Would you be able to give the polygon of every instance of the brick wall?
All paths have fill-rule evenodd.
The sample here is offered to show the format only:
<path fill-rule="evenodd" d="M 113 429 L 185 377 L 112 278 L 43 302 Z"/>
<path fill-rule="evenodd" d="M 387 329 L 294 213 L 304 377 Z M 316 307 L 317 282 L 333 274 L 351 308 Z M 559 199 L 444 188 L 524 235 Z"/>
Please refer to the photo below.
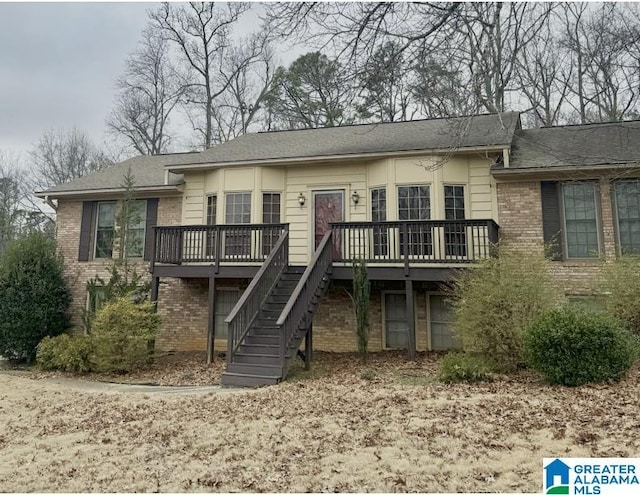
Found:
<path fill-rule="evenodd" d="M 87 303 L 86 283 L 89 279 L 94 279 L 98 276 L 105 279 L 109 277 L 107 269 L 109 265 L 109 260 L 92 260 L 85 262 L 78 262 L 78 253 L 83 201 L 76 201 L 60 200 L 58 204 L 56 230 L 56 235 L 59 254 L 63 257 L 65 279 L 70 289 L 72 298 L 70 312 L 71 310 L 72 332 L 83 332 L 82 315 Z M 181 197 L 164 197 L 159 199 L 157 225 L 179 225 L 181 220 Z M 148 275 L 148 262 L 141 261 L 136 263 L 136 268 L 139 273 Z"/>
<path fill-rule="evenodd" d="M 542 207 L 540 191 L 540 182 L 536 181 L 497 183 L 497 191 L 501 239 L 508 242 L 508 247 L 528 252 L 542 253 L 544 247 L 542 220 Z M 552 262 L 552 273 L 561 284 L 566 295 L 590 295 L 597 291 L 598 279 L 606 262 L 616 258 L 616 248 L 611 187 L 608 177 L 597 177 L 598 182 L 600 222 L 601 258 L 590 260 L 568 260 Z"/>
<path fill-rule="evenodd" d="M 158 300 L 158 311 L 163 319 L 163 327 L 160 335 L 156 340 L 157 349 L 164 351 L 203 351 L 207 349 L 208 329 L 208 279 L 185 279 L 163 278 L 161 282 Z M 250 281 L 242 279 L 221 279 L 216 281 L 216 289 L 237 288 L 241 294 Z M 214 350 L 224 352 L 228 349 L 226 339 L 215 339 Z"/>
<path fill-rule="evenodd" d="M 357 352 L 358 346 L 355 318 L 352 300 L 345 291 L 345 286 L 339 283 L 333 282 L 331 286 L 321 301 L 314 316 L 313 331 L 313 339 L 314 349 L 323 351 L 336 352 Z M 371 292 L 370 335 L 368 348 L 370 352 L 383 351 L 383 331 L 382 290 L 374 288 Z M 418 351 L 427 350 L 427 336 L 426 292 L 420 291 L 415 291 L 414 295 L 416 319 L 416 346 Z"/>

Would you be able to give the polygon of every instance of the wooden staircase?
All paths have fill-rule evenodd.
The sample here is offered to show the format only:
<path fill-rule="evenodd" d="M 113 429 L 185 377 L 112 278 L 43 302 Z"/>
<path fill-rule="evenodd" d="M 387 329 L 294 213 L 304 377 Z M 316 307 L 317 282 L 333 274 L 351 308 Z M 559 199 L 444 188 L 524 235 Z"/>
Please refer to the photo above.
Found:
<path fill-rule="evenodd" d="M 279 281 L 266 300 L 243 341 L 234 354 L 233 362 L 229 363 L 225 372 L 222 376 L 222 385 L 252 387 L 278 383 L 286 373 L 280 358 L 280 328 L 276 323 L 302 275 L 302 270 L 289 270 L 282 275 Z M 291 342 L 287 349 L 286 355 L 294 356 L 300 344 L 301 339 L 297 342 Z"/>
<path fill-rule="evenodd" d="M 288 367 L 297 355 L 300 345 L 310 329 L 319 300 L 329 284 L 331 267 L 331 233 L 329 232 L 315 253 L 312 261 L 304 271 L 287 265 L 279 271 L 276 280 L 268 280 L 268 273 L 275 273 L 268 268 L 272 255 L 266 260 L 264 268 L 256 276 L 226 321 L 230 324 L 228 360 L 227 368 L 222 377 L 221 382 L 223 386 L 255 387 L 275 384 L 286 378 Z M 260 300 L 260 305 L 254 302 L 252 311 L 243 311 L 247 306 L 251 306 L 251 299 Z M 259 296 L 261 286 L 270 287 Z"/>

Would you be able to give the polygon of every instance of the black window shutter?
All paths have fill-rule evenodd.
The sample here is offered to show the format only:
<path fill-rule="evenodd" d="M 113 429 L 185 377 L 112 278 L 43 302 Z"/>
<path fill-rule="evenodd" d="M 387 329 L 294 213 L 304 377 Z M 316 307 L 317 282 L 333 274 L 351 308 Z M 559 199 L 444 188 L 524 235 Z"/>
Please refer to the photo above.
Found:
<path fill-rule="evenodd" d="M 155 239 L 154 234 L 154 229 L 157 225 L 158 198 L 152 198 L 147 200 L 146 233 L 145 237 L 144 258 L 145 261 L 150 261 L 153 253 Z"/>
<path fill-rule="evenodd" d="M 542 219 L 543 223 L 543 234 L 545 245 L 548 246 L 551 259 L 556 260 L 561 260 L 563 255 L 561 215 L 560 208 L 561 208 L 559 191 L 560 185 L 556 182 L 541 182 Z"/>
<path fill-rule="evenodd" d="M 80 233 L 79 248 L 78 261 L 89 261 L 94 228 L 94 223 L 96 215 L 96 211 L 97 201 L 85 201 L 83 204 Z"/>

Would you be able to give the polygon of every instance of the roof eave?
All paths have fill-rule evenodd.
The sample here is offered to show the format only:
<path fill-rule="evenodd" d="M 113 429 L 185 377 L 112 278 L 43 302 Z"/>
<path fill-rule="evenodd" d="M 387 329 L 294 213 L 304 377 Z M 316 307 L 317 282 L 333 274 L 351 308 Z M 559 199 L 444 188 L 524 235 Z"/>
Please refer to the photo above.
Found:
<path fill-rule="evenodd" d="M 495 168 L 491 170 L 493 176 L 500 179 L 511 180 L 521 180 L 527 178 L 547 178 L 557 176 L 561 176 L 566 177 L 568 174 L 580 177 L 588 174 L 601 173 L 609 171 L 640 169 L 640 162 L 627 162 L 627 163 L 587 165 L 583 166 L 579 165 L 575 165 L 542 167 L 527 167 L 519 168 L 511 166 L 510 168 Z"/>
<path fill-rule="evenodd" d="M 258 166 L 281 165 L 310 164 L 334 162 L 403 156 L 411 156 L 424 153 L 433 154 L 465 153 L 480 152 L 495 152 L 510 148 L 510 143 L 499 144 L 450 148 L 421 149 L 365 153 L 336 155 L 323 155 L 265 159 L 199 163 L 172 165 L 166 165 L 165 168 L 174 173 L 202 170 L 200 169 L 242 166 Z"/>
<path fill-rule="evenodd" d="M 117 188 L 80 189 L 69 191 L 45 191 L 35 192 L 34 196 L 44 199 L 63 199 L 77 197 L 113 195 L 115 196 L 123 194 L 127 190 L 121 186 Z M 134 193 L 138 195 L 141 193 L 146 195 L 156 193 L 163 194 L 181 191 L 179 183 L 178 185 L 137 186 L 136 185 Z"/>

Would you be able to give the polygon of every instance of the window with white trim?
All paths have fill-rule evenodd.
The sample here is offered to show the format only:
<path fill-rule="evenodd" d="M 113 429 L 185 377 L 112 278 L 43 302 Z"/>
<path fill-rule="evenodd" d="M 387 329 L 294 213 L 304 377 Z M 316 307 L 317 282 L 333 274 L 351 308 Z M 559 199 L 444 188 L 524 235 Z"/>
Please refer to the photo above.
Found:
<path fill-rule="evenodd" d="M 113 245 L 115 233 L 116 202 L 101 202 L 97 204 L 96 223 L 94 258 L 98 259 L 111 258 L 113 254 Z"/>
<path fill-rule="evenodd" d="M 386 209 L 386 188 L 382 187 L 371 189 L 371 218 L 372 222 L 384 222 L 387 220 Z M 388 228 L 383 226 L 379 226 L 373 225 L 373 248 L 375 256 L 380 256 L 388 253 Z"/>

